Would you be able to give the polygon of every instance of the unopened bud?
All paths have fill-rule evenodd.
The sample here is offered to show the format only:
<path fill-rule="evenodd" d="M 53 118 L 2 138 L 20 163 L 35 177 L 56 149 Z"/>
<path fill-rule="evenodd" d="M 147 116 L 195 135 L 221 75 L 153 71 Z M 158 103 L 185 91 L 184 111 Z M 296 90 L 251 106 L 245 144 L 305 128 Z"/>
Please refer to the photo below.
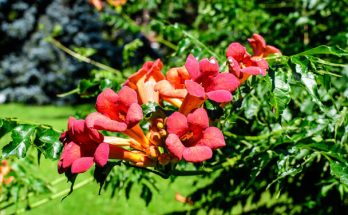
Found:
<path fill-rule="evenodd" d="M 158 158 L 159 163 L 162 165 L 167 165 L 170 161 L 170 155 L 168 154 L 161 154 Z"/>
<path fill-rule="evenodd" d="M 149 152 L 150 157 L 155 158 L 157 158 L 159 156 L 159 152 L 157 148 L 158 147 L 152 146 L 150 146 L 149 149 L 148 154 Z"/>
<path fill-rule="evenodd" d="M 167 135 L 167 131 L 165 129 L 161 129 L 159 132 L 159 133 L 161 136 L 162 137 L 168 136 Z"/>
<path fill-rule="evenodd" d="M 162 129 L 164 128 L 164 124 L 162 122 L 158 122 L 157 124 L 157 128 Z"/>

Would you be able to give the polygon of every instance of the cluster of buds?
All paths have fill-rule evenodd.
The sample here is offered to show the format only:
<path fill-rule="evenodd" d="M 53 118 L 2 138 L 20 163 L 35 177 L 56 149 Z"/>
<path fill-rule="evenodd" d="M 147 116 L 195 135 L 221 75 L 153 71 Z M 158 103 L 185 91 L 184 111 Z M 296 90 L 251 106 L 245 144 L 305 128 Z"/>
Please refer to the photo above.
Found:
<path fill-rule="evenodd" d="M 231 43 L 226 52 L 228 71 L 219 73 L 219 64 L 215 58 L 197 60 L 194 56 L 189 55 L 184 66 L 169 69 L 165 75 L 161 72 L 163 65 L 160 60 L 145 63 L 141 69 L 127 79 L 119 92 L 115 92 L 111 89 L 107 89 L 98 95 L 96 102 L 96 112 L 90 113 L 85 120 L 80 120 L 70 117 L 67 130 L 62 134 L 60 140 L 65 144 L 58 166 L 59 173 L 68 172 L 75 174 L 85 172 L 95 164 L 101 168 L 111 159 L 123 160 L 139 167 L 158 167 L 183 161 L 196 163 L 205 161 L 212 158 L 214 150 L 225 146 L 225 140 L 222 132 L 216 127 L 210 126 L 210 120 L 203 104 L 208 99 L 223 105 L 232 101 L 232 93 L 251 75 L 266 75 L 268 65 L 264 57 L 270 54 L 281 53 L 276 47 L 268 46 L 260 35 L 255 34 L 249 41 L 255 55 L 250 55 L 240 43 Z M 151 102 L 163 107 L 166 103 L 171 105 L 177 109 L 169 113 L 153 114 L 147 121 L 147 130 L 141 127 L 139 122 L 144 119 L 142 106 Z M 101 135 L 100 130 L 121 133 L 129 137 L 127 138 Z"/>
<path fill-rule="evenodd" d="M 0 164 L 0 190 L 1 192 L 1 188 L 3 184 L 7 185 L 11 183 L 14 179 L 14 177 L 12 176 L 6 176 L 11 172 L 11 168 L 7 160 L 2 160 Z"/>

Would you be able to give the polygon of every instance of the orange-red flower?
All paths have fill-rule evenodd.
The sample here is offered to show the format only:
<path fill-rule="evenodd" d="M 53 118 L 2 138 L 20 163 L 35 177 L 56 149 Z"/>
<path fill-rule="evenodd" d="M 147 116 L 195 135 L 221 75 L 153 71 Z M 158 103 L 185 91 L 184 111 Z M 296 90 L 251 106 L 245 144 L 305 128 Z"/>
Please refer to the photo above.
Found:
<path fill-rule="evenodd" d="M 252 38 L 248 39 L 249 44 L 250 44 L 253 50 L 254 54 L 253 56 L 264 57 L 266 57 L 271 54 L 277 54 L 275 53 L 281 54 L 280 50 L 273 46 L 269 45 L 267 45 L 264 39 L 261 35 L 257 34 L 253 34 Z"/>
<path fill-rule="evenodd" d="M 117 95 L 112 89 L 107 89 L 97 96 L 96 107 L 97 112 L 92 113 L 86 118 L 86 122 L 88 127 L 93 128 L 100 130 L 105 130 L 110 131 L 121 132 L 131 128 L 135 126 L 143 117 L 142 109 L 138 103 L 137 95 L 134 90 L 126 86 L 124 86 Z"/>
<path fill-rule="evenodd" d="M 209 119 L 206 111 L 202 108 L 197 108 L 193 113 L 189 113 L 187 117 L 179 112 L 176 112 L 169 116 L 167 120 L 167 129 L 169 134 L 166 140 L 166 145 L 170 153 L 174 156 L 179 160 L 183 159 L 189 162 L 201 162 L 210 159 L 212 156 L 212 150 L 225 146 L 225 142 L 224 137 L 222 133 L 218 128 L 214 127 L 209 127 Z"/>
<path fill-rule="evenodd" d="M 268 69 L 268 65 L 267 61 L 260 57 L 252 57 L 246 50 L 246 48 L 239 43 L 234 42 L 229 45 L 226 54 L 230 73 L 231 73 L 237 77 L 241 83 L 245 82 L 250 75 L 266 75 Z"/>
<path fill-rule="evenodd" d="M 189 55 L 186 61 L 185 66 L 190 75 L 191 80 L 185 80 L 185 86 L 188 93 L 184 100 L 182 105 L 179 111 L 185 115 L 189 113 L 194 109 L 200 106 L 207 98 L 216 102 L 221 103 L 230 102 L 232 99 L 232 92 L 239 86 L 239 82 L 237 78 L 233 75 L 229 73 L 219 73 L 219 66 L 216 60 L 213 57 L 209 60 L 205 58 L 199 61 L 193 56 Z"/>
<path fill-rule="evenodd" d="M 179 67 L 177 68 L 171 68 L 166 74 L 166 79 L 164 80 L 159 81 L 155 86 L 155 91 L 159 92 L 161 98 L 170 103 L 178 107 L 180 107 L 183 99 L 187 96 L 187 91 L 185 87 L 185 80 L 189 80 L 190 76 L 186 68 L 184 67 Z"/>
<path fill-rule="evenodd" d="M 125 84 L 125 86 L 129 86 L 137 92 L 139 104 L 141 105 L 146 103 L 151 102 L 159 103 L 159 92 L 155 91 L 155 85 L 160 81 L 165 79 L 164 75 L 162 74 L 161 70 L 163 66 L 163 65 L 159 58 L 158 60 L 154 61 L 155 62 L 150 61 L 145 63 L 141 69 L 137 72 L 129 77 Z"/>
<path fill-rule="evenodd" d="M 109 154 L 109 145 L 103 142 L 104 136 L 96 130 L 91 128 L 87 127 L 84 120 L 77 120 L 70 116 L 68 124 L 68 130 L 62 133 L 60 139 L 64 146 L 58 165 L 58 171 L 60 174 L 67 171 L 71 171 L 72 174 L 82 173 L 86 171 L 95 163 L 99 166 L 104 166 L 107 162 Z"/>
<path fill-rule="evenodd" d="M 269 67 L 267 61 L 263 58 L 271 54 L 280 53 L 278 49 L 273 46 L 267 45 L 263 37 L 257 34 L 253 34 L 253 37 L 248 40 L 253 50 L 254 54 L 252 57 L 247 51 L 245 47 L 238 43 L 234 42 L 229 45 L 226 54 L 230 73 L 234 74 L 240 81 L 242 83 L 246 81 L 250 75 L 266 75 Z"/>

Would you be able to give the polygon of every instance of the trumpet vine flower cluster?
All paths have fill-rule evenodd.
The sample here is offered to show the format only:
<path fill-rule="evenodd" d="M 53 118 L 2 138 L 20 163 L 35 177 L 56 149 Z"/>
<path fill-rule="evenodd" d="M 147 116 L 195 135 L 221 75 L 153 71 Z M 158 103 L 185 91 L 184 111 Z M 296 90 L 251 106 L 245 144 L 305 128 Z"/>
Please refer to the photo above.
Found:
<path fill-rule="evenodd" d="M 84 172 L 91 168 L 94 164 L 102 168 L 110 159 L 122 160 L 138 167 L 155 167 L 164 166 L 182 161 L 197 163 L 212 159 L 214 150 L 226 146 L 223 132 L 218 128 L 213 126 L 204 105 L 205 100 L 211 100 L 223 107 L 227 103 L 232 101 L 234 91 L 247 80 L 250 75 L 267 75 L 268 65 L 264 57 L 281 52 L 277 48 L 267 45 L 261 35 L 255 34 L 248 40 L 255 54 L 250 55 L 244 46 L 238 43 L 232 43 L 228 46 L 226 54 L 226 63 L 229 71 L 220 72 L 219 64 L 214 57 L 198 60 L 192 55 L 188 56 L 185 64 L 179 67 L 169 69 L 164 76 L 162 72 L 163 65 L 161 60 L 146 62 L 141 69 L 127 79 L 120 91 L 115 92 L 111 89 L 106 89 L 98 95 L 96 102 L 96 111 L 89 114 L 85 119 L 78 120 L 70 116 L 67 131 L 63 132 L 60 139 L 64 146 L 58 165 L 59 173 L 69 173 L 76 174 Z M 175 111 L 163 111 L 145 119 L 143 114 L 142 105 L 154 103 L 161 107 L 169 104 L 173 106 Z M 118 137 L 122 135 L 108 136 L 103 135 L 100 131 L 107 131 L 122 134 L 128 138 Z M 141 126 L 139 122 L 143 122 L 147 126 Z"/>

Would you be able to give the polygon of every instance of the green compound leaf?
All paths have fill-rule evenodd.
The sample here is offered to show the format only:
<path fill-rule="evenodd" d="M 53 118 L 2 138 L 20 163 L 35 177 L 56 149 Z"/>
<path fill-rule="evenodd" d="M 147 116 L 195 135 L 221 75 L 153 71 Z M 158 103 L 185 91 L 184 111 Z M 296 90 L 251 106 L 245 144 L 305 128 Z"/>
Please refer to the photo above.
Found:
<path fill-rule="evenodd" d="M 59 138 L 60 134 L 52 129 L 39 129 L 34 143 L 40 152 L 43 153 L 46 158 L 53 159 L 58 159 L 63 146 L 63 145 L 59 140 Z"/>
<path fill-rule="evenodd" d="M 17 124 L 17 123 L 13 121 L 5 119 L 0 119 L 0 138 L 1 138 L 9 132 L 18 125 Z"/>
<path fill-rule="evenodd" d="M 293 56 L 310 55 L 324 55 L 322 54 L 330 55 L 334 55 L 340 57 L 344 56 L 348 56 L 348 51 L 346 51 L 340 48 L 336 47 L 332 47 L 324 45 L 322 45 L 317 47 L 300 53 Z"/>
<path fill-rule="evenodd" d="M 348 185 L 348 165 L 345 163 L 344 163 L 337 161 L 330 161 L 331 174 L 339 179 L 342 184 Z"/>
<path fill-rule="evenodd" d="M 36 135 L 36 127 L 32 125 L 27 125 L 23 124 L 25 125 L 20 125 L 14 128 L 11 134 L 12 140 L 10 143 L 3 147 L 3 157 L 8 157 L 12 155 L 14 155 L 20 158 L 24 158 L 31 144 L 34 140 Z"/>
<path fill-rule="evenodd" d="M 274 85 L 273 96 L 271 99 L 271 104 L 274 106 L 276 118 L 280 117 L 279 116 L 287 106 L 289 103 L 291 99 L 290 95 L 291 91 L 290 85 L 289 85 L 286 74 L 278 72 L 276 73 L 275 74 L 274 81 Z"/>

